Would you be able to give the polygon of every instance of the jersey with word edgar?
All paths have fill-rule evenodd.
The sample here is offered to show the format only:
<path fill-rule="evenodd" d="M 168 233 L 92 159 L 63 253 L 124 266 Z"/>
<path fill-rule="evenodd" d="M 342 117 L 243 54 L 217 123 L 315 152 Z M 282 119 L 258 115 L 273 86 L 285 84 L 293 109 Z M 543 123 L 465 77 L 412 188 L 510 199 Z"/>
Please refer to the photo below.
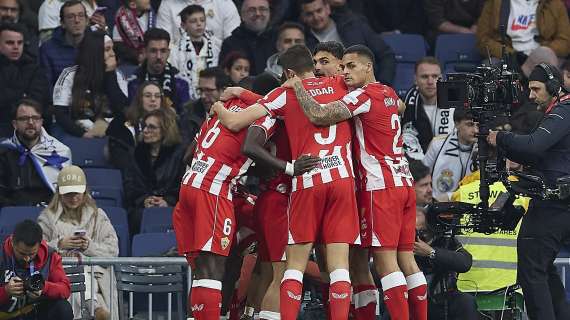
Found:
<path fill-rule="evenodd" d="M 365 175 L 361 180 L 366 191 L 386 189 L 392 187 L 412 186 L 413 179 L 409 170 L 408 162 L 403 153 L 403 140 L 401 136 L 401 128 L 398 112 L 399 98 L 393 89 L 380 83 L 370 83 L 362 88 L 356 89 L 341 99 L 354 117 L 355 131 L 358 142 L 355 149 L 358 159 L 358 164 L 362 167 L 359 171 Z"/>
<path fill-rule="evenodd" d="M 196 139 L 196 148 L 190 169 L 187 170 L 183 179 L 183 184 L 204 190 L 214 195 L 217 195 L 232 199 L 231 189 L 239 177 L 246 172 L 252 161 L 241 153 L 241 147 L 245 139 L 247 128 L 242 130 L 237 133 L 234 133 L 222 126 L 215 115 L 214 117 L 205 121 L 201 127 Z M 228 101 L 224 104 L 225 108 L 236 113 L 248 107 L 247 105 L 239 99 L 233 99 Z"/>
<path fill-rule="evenodd" d="M 272 117 L 282 118 L 290 141 L 291 155 L 294 160 L 305 154 L 321 157 L 321 164 L 313 170 L 300 176 L 292 178 L 292 192 L 344 178 L 353 178 L 351 147 L 351 122 L 344 121 L 328 127 L 318 127 L 312 124 L 305 115 L 294 93 L 293 89 L 277 88 L 257 102 L 266 108 Z M 323 77 L 303 79 L 303 85 L 309 94 L 314 97 L 317 102 L 323 104 L 341 99 L 347 92 L 347 88 L 342 77 Z"/>

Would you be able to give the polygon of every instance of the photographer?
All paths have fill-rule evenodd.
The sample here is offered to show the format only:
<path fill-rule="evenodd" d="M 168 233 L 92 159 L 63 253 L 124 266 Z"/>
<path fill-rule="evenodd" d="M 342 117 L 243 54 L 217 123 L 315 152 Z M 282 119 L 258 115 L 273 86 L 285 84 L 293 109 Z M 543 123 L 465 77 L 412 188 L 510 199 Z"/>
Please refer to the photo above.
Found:
<path fill-rule="evenodd" d="M 69 320 L 73 319 L 72 307 L 66 299 L 70 297 L 70 283 L 63 269 L 61 257 L 42 240 L 42 229 L 35 221 L 25 220 L 15 226 L 13 235 L 5 240 L 0 261 L 0 271 L 4 276 L 4 283 L 0 287 L 0 318 L 12 319 L 13 318 L 27 320 L 56 319 Z"/>
<path fill-rule="evenodd" d="M 461 244 L 451 233 L 439 234 L 434 233 L 426 222 L 426 210 L 422 207 L 416 207 L 416 228 L 417 236 L 414 245 L 414 252 L 418 265 L 426 277 L 429 289 L 428 294 L 429 299 L 428 310 L 429 319 L 438 319 L 451 320 L 455 319 L 468 320 L 478 319 L 477 305 L 473 296 L 462 292 L 457 289 L 457 274 L 466 272 L 471 268 L 472 262 L 471 254 L 464 249 Z"/>
<path fill-rule="evenodd" d="M 562 243 L 570 239 L 570 209 L 568 199 L 563 200 L 551 198 L 547 200 L 532 198 L 529 210 L 523 219 L 517 241 L 518 251 L 518 281 L 522 288 L 529 318 L 545 320 L 568 318 L 570 314 L 563 287 L 553 262 L 559 251 Z M 538 127 L 528 135 L 521 135 L 505 132 L 490 131 L 487 139 L 489 143 L 502 148 L 508 158 L 521 164 L 532 173 L 542 177 L 547 188 L 557 188 L 557 179 L 570 175 L 570 120 L 570 95 L 563 92 L 561 86 L 562 82 L 561 77 L 555 66 L 540 64 L 534 68 L 529 77 L 530 99 L 534 101 L 545 114 Z"/>

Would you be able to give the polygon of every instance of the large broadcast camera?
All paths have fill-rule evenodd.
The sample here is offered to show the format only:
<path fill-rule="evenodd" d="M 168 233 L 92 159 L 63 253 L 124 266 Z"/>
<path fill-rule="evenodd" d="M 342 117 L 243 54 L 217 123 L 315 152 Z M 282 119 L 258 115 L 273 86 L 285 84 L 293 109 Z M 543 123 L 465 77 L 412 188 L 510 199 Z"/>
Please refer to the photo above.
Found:
<path fill-rule="evenodd" d="M 511 191 L 506 164 L 506 160 L 499 150 L 495 153 L 497 157 L 490 158 L 489 146 L 486 139 L 493 123 L 497 119 L 510 117 L 512 110 L 520 105 L 523 92 L 519 74 L 508 69 L 506 54 L 499 65 L 480 66 L 470 73 L 448 73 L 445 80 L 440 79 L 437 84 L 437 94 L 438 108 L 468 109 L 479 126 L 477 163 L 480 170 L 480 187 L 479 194 L 481 202 L 476 205 L 459 202 L 437 203 L 432 205 L 428 210 L 427 214 L 428 224 L 438 232 L 452 232 L 469 231 L 480 232 L 489 234 L 499 231 L 513 231 L 523 214 L 522 208 L 514 207 L 515 193 Z M 489 206 L 489 186 L 500 180 L 507 188 L 507 193 L 501 194 L 493 204 Z"/>

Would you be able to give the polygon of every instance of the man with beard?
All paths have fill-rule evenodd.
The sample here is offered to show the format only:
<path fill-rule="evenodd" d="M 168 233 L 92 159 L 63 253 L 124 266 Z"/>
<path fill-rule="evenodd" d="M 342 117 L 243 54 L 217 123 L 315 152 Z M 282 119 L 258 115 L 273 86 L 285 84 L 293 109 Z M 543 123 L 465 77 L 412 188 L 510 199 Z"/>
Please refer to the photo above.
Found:
<path fill-rule="evenodd" d="M 169 43 L 170 45 L 170 36 L 167 31 L 157 28 L 151 28 L 144 33 L 144 48 L 145 60 L 142 65 L 135 72 L 133 76 L 129 81 L 128 87 L 129 99 L 131 99 L 135 96 L 138 86 L 145 81 L 153 81 L 158 83 L 162 88 L 168 105 L 174 107 L 179 114 L 182 107 L 189 99 L 190 95 L 188 82 L 178 75 L 179 71 L 167 62 L 170 54 Z"/>
<path fill-rule="evenodd" d="M 14 137 L 0 141 L 0 207 L 9 206 L 27 206 L 46 205 L 52 197 L 59 172 L 65 166 L 71 164 L 71 152 L 69 148 L 48 134 L 43 128 L 42 107 L 38 102 L 28 99 L 23 99 L 17 106 L 14 111 L 12 123 L 14 130 Z"/>

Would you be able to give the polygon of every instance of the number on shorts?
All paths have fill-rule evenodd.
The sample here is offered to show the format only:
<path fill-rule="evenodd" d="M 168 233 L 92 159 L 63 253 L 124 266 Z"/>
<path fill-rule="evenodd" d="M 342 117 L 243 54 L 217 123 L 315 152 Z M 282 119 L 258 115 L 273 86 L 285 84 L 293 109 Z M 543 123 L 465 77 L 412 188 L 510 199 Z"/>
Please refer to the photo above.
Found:
<path fill-rule="evenodd" d="M 393 129 L 397 129 L 397 131 L 394 137 L 393 144 L 393 153 L 396 155 L 402 154 L 402 147 L 398 147 L 398 144 L 401 133 L 401 129 L 399 116 L 396 114 L 392 114 L 391 119 L 391 128 Z"/>
<path fill-rule="evenodd" d="M 212 128 L 206 132 L 206 134 L 201 144 L 202 148 L 206 149 L 210 147 L 214 143 L 216 139 L 219 135 L 221 131 L 222 130 L 218 127 L 220 120 L 217 120 Z"/>
<path fill-rule="evenodd" d="M 229 236 L 231 233 L 232 222 L 230 218 L 226 218 L 224 222 L 223 230 L 222 231 L 224 235 Z"/>

